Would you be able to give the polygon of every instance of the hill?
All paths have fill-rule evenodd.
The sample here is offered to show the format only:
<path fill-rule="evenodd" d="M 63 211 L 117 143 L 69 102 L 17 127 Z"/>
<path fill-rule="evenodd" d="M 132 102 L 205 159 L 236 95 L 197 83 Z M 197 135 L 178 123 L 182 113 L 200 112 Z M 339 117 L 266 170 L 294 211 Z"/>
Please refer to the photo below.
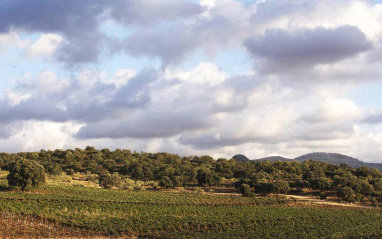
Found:
<path fill-rule="evenodd" d="M 338 165 L 342 163 L 346 164 L 351 167 L 360 168 L 358 167 L 366 166 L 372 168 L 376 168 L 382 171 L 382 164 L 374 163 L 365 163 L 358 159 L 344 155 L 336 153 L 335 153 L 314 152 L 316 153 L 312 153 L 300 156 L 293 159 L 291 159 L 279 156 L 274 156 L 257 159 L 258 160 L 278 161 L 276 160 L 285 161 L 294 161 L 303 162 L 307 160 L 310 160 L 324 162 L 333 164 Z"/>
<path fill-rule="evenodd" d="M 236 155 L 231 158 L 233 158 L 237 161 L 235 162 L 246 162 L 250 160 L 250 159 L 245 156 L 241 154 L 236 154 Z"/>

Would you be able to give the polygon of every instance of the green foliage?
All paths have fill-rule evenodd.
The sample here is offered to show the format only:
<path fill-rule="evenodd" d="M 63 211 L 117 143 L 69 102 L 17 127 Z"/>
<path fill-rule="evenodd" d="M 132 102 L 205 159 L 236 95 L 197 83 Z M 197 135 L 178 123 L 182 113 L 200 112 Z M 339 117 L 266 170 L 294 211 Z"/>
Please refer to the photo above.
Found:
<path fill-rule="evenodd" d="M 86 173 L 87 180 L 98 184 L 98 175 L 108 172 L 110 175 L 116 172 L 120 173 L 123 177 L 145 182 L 154 181 L 166 188 L 180 187 L 197 183 L 201 186 L 217 186 L 222 182 L 222 178 L 237 181 L 234 187 L 238 189 L 242 183 L 248 184 L 256 193 L 265 194 L 272 193 L 273 183 L 280 181 L 286 181 L 295 192 L 301 192 L 305 188 L 323 191 L 329 190 L 337 192 L 341 187 L 350 187 L 354 191 L 358 198 L 379 197 L 382 193 L 382 172 L 364 167 L 357 169 L 344 165 L 336 165 L 308 160 L 303 163 L 296 162 L 268 161 L 250 161 L 242 163 L 222 158 L 215 161 L 211 156 L 199 156 L 181 157 L 175 154 L 163 153 L 133 152 L 129 150 L 117 149 L 113 151 L 106 149 L 98 150 L 89 145 L 85 150 L 79 148 L 64 150 L 42 150 L 38 152 L 25 152 L 14 154 L 0 153 L 0 167 L 7 171 L 11 163 L 20 158 L 37 162 L 45 167 L 47 174 L 58 175 L 63 171 L 70 175 L 77 173 Z"/>
<path fill-rule="evenodd" d="M 258 182 L 254 185 L 255 191 L 255 192 L 261 194 L 265 195 L 270 194 L 273 190 L 273 183 L 271 182 Z"/>
<path fill-rule="evenodd" d="M 46 177 L 43 166 L 39 165 L 37 162 L 29 160 L 23 159 L 18 159 L 11 163 L 8 167 L 9 173 L 7 177 L 8 185 L 12 188 L 20 188 L 24 191 L 28 187 L 33 186 L 31 187 L 36 187 L 45 184 Z"/>
<path fill-rule="evenodd" d="M 355 193 L 352 188 L 346 186 L 344 187 L 343 187 L 338 191 L 337 196 L 342 200 L 348 202 L 355 202 L 356 200 L 354 195 Z"/>
<path fill-rule="evenodd" d="M 247 184 L 243 184 L 245 183 L 241 184 L 239 189 L 241 194 L 245 197 L 252 197 L 254 196 L 252 190 L 251 192 L 251 187 Z"/>
<path fill-rule="evenodd" d="M 253 180 L 247 178 L 243 178 L 238 181 L 234 183 L 234 185 L 235 189 L 239 189 L 242 184 L 246 184 L 250 186 L 252 189 L 254 186 Z"/>
<path fill-rule="evenodd" d="M 289 183 L 285 181 L 281 180 L 279 180 L 275 182 L 272 185 L 272 192 L 276 193 L 277 194 L 281 193 L 285 193 L 289 192 L 290 188 Z"/>
<path fill-rule="evenodd" d="M 108 174 L 110 173 L 104 173 L 100 175 L 99 180 L 99 184 L 102 188 L 109 189 L 114 187 L 117 188 L 121 188 L 122 186 L 122 179 L 118 173 Z"/>
<path fill-rule="evenodd" d="M 380 210 L 364 210 L 348 208 L 324 207 L 306 207 L 288 206 L 276 207 L 276 205 L 284 205 L 289 201 L 282 198 L 255 198 L 220 196 L 204 194 L 191 194 L 166 192 L 107 190 L 73 187 L 61 187 L 43 187 L 46 194 L 38 193 L 2 192 L 0 196 L 0 211 L 15 215 L 28 215 L 39 219 L 40 223 L 42 217 L 47 221 L 62 225 L 66 225 L 74 231 L 77 227 L 97 232 L 102 232 L 110 237 L 169 238 L 303 238 L 382 238 L 382 216 Z M 46 224 L 45 230 L 49 230 L 53 223 Z"/>
<path fill-rule="evenodd" d="M 201 168 L 203 169 L 199 169 L 196 176 L 199 186 L 211 186 L 220 185 L 221 181 L 221 177 L 211 172 L 212 171 L 206 168 Z"/>
<path fill-rule="evenodd" d="M 322 177 L 320 178 L 310 180 L 310 184 L 313 189 L 318 189 L 322 191 L 322 192 L 331 188 L 329 187 L 331 186 L 329 181 L 328 178 L 324 178 Z"/>
<path fill-rule="evenodd" d="M 56 175 L 56 176 L 61 174 L 62 170 L 61 166 L 57 163 L 49 163 L 44 165 L 45 171 L 50 175 Z"/>
<path fill-rule="evenodd" d="M 164 188 L 174 188 L 175 186 L 174 182 L 167 176 L 164 176 L 159 182 L 159 186 L 163 187 Z"/>

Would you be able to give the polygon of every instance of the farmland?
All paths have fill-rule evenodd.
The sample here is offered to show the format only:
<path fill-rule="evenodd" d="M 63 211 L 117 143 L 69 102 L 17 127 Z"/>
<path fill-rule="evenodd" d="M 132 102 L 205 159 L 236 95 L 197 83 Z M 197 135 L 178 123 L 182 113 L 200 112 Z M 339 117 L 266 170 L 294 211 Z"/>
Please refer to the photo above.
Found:
<path fill-rule="evenodd" d="M 304 162 L 260 161 L 239 162 L 234 159 L 214 159 L 209 156 L 194 156 L 186 157 L 165 153 L 139 153 L 126 150 L 97 150 L 90 146 L 85 149 L 45 151 L 13 154 L 0 154 L 0 237 L 11 238 L 39 237 L 50 238 L 85 238 L 128 237 L 137 238 L 382 238 L 382 173 L 376 169 L 371 169 L 366 167 L 352 168 L 346 165 L 336 165 L 308 160 Z"/>
<path fill-rule="evenodd" d="M 78 236 L 89 237 L 122 236 L 157 238 L 172 238 L 176 237 L 193 238 L 326 238 L 336 238 L 361 237 L 380 238 L 382 234 L 382 215 L 380 209 L 363 209 L 316 206 L 301 204 L 279 197 L 263 197 L 247 198 L 239 196 L 226 196 L 185 192 L 137 191 L 111 190 L 89 188 L 74 186 L 45 186 L 35 190 L 26 192 L 14 191 L 6 191 L 0 192 L 0 219 L 2 227 L 0 236 L 4 237 L 25 236 L 59 237 Z M 11 230 L 6 221 L 21 224 Z M 36 223 L 41 226 L 36 227 Z"/>

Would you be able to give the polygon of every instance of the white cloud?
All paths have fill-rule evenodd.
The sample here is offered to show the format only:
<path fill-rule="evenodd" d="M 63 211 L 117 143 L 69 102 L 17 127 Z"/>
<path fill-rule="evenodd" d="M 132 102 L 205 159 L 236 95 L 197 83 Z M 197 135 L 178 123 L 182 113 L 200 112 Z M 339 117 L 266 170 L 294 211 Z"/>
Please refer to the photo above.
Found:
<path fill-rule="evenodd" d="M 17 131 L 9 137 L 5 138 L 0 138 L 0 151 L 12 152 L 27 151 L 35 151 L 41 149 L 59 149 L 69 142 L 72 134 L 77 131 L 80 125 L 73 123 L 69 122 L 63 123 L 58 123 L 43 121 L 27 121 L 19 125 L 9 125 L 8 128 L 17 127 Z"/>
<path fill-rule="evenodd" d="M 326 123 L 342 121 L 342 122 L 349 121 L 354 121 L 359 119 L 363 116 L 360 108 L 356 106 L 353 102 L 347 99 L 329 99 L 320 103 L 317 108 L 306 114 L 302 116 L 302 119 L 307 122 L 312 124 L 319 123 Z"/>
<path fill-rule="evenodd" d="M 15 46 L 19 48 L 26 48 L 24 47 L 28 46 L 29 42 L 28 40 L 24 40 L 20 38 L 19 33 L 14 31 L 12 31 L 7 33 L 1 34 L 0 32 L 0 52 L 2 51 L 9 50 L 10 48 Z"/>
<path fill-rule="evenodd" d="M 382 6 L 370 4 L 364 1 L 318 0 L 271 0 L 246 3 L 236 0 L 216 0 L 188 1 L 184 0 L 104 1 L 95 4 L 90 0 L 77 1 L 69 0 L 61 10 L 57 12 L 56 1 L 40 1 L 51 10 L 45 14 L 34 13 L 36 18 L 28 18 L 30 9 L 19 8 L 26 0 L 9 1 L 6 8 L 0 9 L 0 48 L 26 47 L 28 42 L 21 40 L 19 33 L 26 35 L 37 34 L 40 38 L 29 45 L 22 57 L 49 56 L 72 67 L 66 69 L 56 65 L 31 65 L 31 75 L 15 82 L 0 100 L 1 147 L 6 151 L 35 150 L 42 148 L 81 147 L 92 144 L 100 148 L 128 147 L 135 150 L 166 151 L 185 155 L 194 154 L 210 154 L 216 157 L 229 157 L 240 152 L 253 159 L 276 154 L 292 157 L 313 151 L 339 152 L 363 159 L 377 160 L 382 151 L 378 143 L 382 138 L 381 117 L 378 110 L 371 119 L 369 111 L 348 96 L 349 90 L 369 82 L 378 82 L 382 77 L 381 63 Z M 238 59 L 218 58 L 229 48 L 248 50 L 248 62 L 253 62 L 253 73 L 228 76 L 219 66 L 229 65 Z M 142 71 L 135 71 L 136 62 L 119 62 L 118 69 L 106 71 L 98 66 L 115 67 L 114 63 L 105 62 L 118 55 L 128 54 L 132 57 L 147 56 L 154 58 L 138 66 Z M 125 32 L 114 36 L 101 27 Z M 152 68 L 153 61 L 162 63 L 160 69 Z M 116 26 L 104 22 L 114 22 L 119 30 L 111 29 Z M 11 25 L 15 30 L 7 33 Z M 203 60 L 197 59 L 202 54 Z M 41 68 L 47 69 L 36 73 Z"/>
<path fill-rule="evenodd" d="M 175 79 L 178 80 L 183 81 L 187 84 L 205 85 L 212 86 L 218 85 L 222 83 L 227 77 L 223 72 L 221 72 L 215 64 L 210 62 L 201 62 L 197 67 L 192 69 L 188 71 L 166 69 L 165 79 L 171 80 Z"/>
<path fill-rule="evenodd" d="M 64 43 L 64 38 L 59 35 L 55 34 L 42 34 L 37 41 L 30 45 L 27 51 L 27 55 L 32 58 L 44 56 L 51 56 L 56 52 L 60 45 Z"/>
<path fill-rule="evenodd" d="M 32 95 L 29 93 L 24 93 L 26 94 L 16 92 L 10 89 L 7 89 L 5 93 L 5 97 L 8 102 L 9 105 L 13 107 L 14 106 L 20 103 L 29 99 Z"/>

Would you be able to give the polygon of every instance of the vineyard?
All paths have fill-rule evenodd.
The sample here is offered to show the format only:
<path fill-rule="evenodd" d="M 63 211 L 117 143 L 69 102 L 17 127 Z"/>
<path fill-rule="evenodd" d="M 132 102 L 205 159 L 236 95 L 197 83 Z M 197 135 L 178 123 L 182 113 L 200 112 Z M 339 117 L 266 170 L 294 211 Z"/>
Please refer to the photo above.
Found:
<path fill-rule="evenodd" d="M 0 237 L 33 237 L 37 235 L 41 237 L 56 237 L 81 236 L 85 237 L 118 236 L 132 236 L 154 238 L 306 238 L 347 238 L 355 237 L 380 238 L 382 234 L 382 215 L 379 209 L 348 209 L 331 207 L 299 205 L 284 198 L 261 197 L 257 198 L 246 198 L 239 196 L 227 196 L 192 193 L 184 193 L 149 191 L 142 192 L 85 188 L 81 187 L 47 186 L 29 192 L 5 191 L 0 193 L 0 219 L 2 227 L 0 231 Z"/>

